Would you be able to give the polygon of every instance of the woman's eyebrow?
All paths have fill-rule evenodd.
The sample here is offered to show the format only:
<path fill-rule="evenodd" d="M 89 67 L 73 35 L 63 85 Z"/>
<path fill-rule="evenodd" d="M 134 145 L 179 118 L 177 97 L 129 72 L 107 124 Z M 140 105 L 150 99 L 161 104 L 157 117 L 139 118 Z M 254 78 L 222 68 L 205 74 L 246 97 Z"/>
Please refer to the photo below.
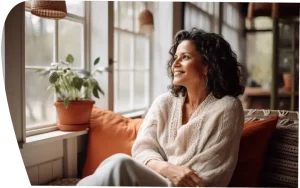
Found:
<path fill-rule="evenodd" d="M 191 53 L 189 52 L 180 52 L 182 53 L 178 53 L 181 55 L 187 54 L 191 55 Z M 176 54 L 173 56 L 177 56 L 178 54 Z"/>

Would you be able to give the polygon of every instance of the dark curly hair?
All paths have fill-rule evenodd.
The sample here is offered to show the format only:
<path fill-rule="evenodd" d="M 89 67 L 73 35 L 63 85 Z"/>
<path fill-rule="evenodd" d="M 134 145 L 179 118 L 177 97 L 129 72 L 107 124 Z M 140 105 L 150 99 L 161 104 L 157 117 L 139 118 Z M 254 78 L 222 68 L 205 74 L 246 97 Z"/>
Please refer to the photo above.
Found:
<path fill-rule="evenodd" d="M 237 56 L 232 50 L 228 42 L 221 36 L 217 34 L 213 33 L 208 33 L 202 30 L 194 28 L 190 31 L 182 30 L 177 33 L 174 39 L 174 43 L 169 52 L 171 57 L 167 65 L 167 69 L 169 77 L 173 80 L 174 79 L 174 75 L 172 71 L 172 65 L 175 61 L 174 56 L 176 52 L 178 46 L 182 41 L 187 40 L 192 41 L 195 45 L 198 52 L 202 57 L 204 65 L 208 65 L 208 69 L 207 76 L 208 81 L 207 86 L 214 96 L 219 99 L 227 95 L 235 97 L 243 93 L 245 88 L 244 83 L 244 77 L 239 68 L 243 68 L 242 64 L 237 61 Z M 170 88 L 172 94 L 178 97 L 180 93 L 184 95 L 186 94 L 186 88 L 183 86 L 176 86 L 172 84 L 168 87 Z"/>

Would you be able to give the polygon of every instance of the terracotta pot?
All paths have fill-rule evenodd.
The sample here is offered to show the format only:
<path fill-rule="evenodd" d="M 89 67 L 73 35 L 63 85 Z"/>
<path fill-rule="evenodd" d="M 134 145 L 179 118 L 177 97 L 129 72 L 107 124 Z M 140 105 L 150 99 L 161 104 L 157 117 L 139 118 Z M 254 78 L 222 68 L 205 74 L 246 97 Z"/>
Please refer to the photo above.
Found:
<path fill-rule="evenodd" d="M 285 90 L 290 91 L 292 86 L 292 77 L 291 73 L 285 72 L 287 73 L 283 73 L 284 88 Z"/>
<path fill-rule="evenodd" d="M 91 114 L 92 109 L 95 102 L 96 101 L 70 101 L 70 102 L 67 108 L 64 105 L 63 101 L 58 101 L 53 104 L 56 106 L 58 122 L 58 128 L 63 126 L 60 125 L 81 125 L 85 126 L 90 123 L 89 122 L 89 121 Z M 78 130 L 78 127 L 74 128 L 74 129 Z"/>

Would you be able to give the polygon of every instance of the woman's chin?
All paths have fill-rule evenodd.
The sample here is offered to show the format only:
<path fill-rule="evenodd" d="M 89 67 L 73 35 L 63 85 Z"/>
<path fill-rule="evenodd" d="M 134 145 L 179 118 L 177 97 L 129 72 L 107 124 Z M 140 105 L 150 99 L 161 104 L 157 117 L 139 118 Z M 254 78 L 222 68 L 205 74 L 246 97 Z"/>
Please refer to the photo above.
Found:
<path fill-rule="evenodd" d="M 173 80 L 173 85 L 180 86 L 182 86 L 182 82 L 175 80 Z"/>

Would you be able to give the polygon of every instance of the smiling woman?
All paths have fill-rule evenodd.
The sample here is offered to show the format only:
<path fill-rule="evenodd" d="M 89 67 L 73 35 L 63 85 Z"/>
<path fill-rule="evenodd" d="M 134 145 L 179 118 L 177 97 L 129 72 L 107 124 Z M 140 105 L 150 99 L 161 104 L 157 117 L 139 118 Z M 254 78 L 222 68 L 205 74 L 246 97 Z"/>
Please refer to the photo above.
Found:
<path fill-rule="evenodd" d="M 239 69 L 240 65 L 236 60 L 236 56 L 232 51 L 230 45 L 220 36 L 213 33 L 208 33 L 194 28 L 192 31 L 180 31 L 175 37 L 174 43 L 170 51 L 171 59 L 168 64 L 168 69 L 173 82 L 170 92 L 161 95 L 153 102 L 140 128 L 135 142 L 132 147 L 132 158 L 123 154 L 113 155 L 101 163 L 92 175 L 85 177 L 77 185 L 120 186 L 178 186 L 182 187 L 211 186 L 224 187 L 228 185 L 237 163 L 239 146 L 244 120 L 244 113 L 241 102 L 236 97 L 244 92 L 243 79 Z"/>

